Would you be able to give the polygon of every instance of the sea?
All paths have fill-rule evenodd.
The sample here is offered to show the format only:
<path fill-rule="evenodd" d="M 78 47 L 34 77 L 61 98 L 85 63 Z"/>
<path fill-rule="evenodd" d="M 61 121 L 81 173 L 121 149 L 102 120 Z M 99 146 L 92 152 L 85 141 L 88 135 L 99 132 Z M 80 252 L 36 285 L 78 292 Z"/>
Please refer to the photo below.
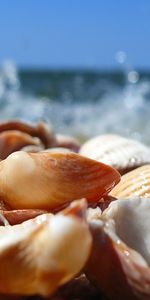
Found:
<path fill-rule="evenodd" d="M 115 70 L 81 69 L 52 69 L 48 70 L 38 69 L 18 69 L 12 61 L 5 61 L 1 63 L 0 72 L 0 121 L 12 119 L 19 119 L 29 122 L 34 123 L 40 120 L 46 121 L 53 129 L 56 132 L 74 136 L 83 141 L 94 136 L 106 133 L 114 133 L 136 139 L 150 145 L 150 71 L 139 71 L 131 69 L 121 68 L 116 68 Z"/>

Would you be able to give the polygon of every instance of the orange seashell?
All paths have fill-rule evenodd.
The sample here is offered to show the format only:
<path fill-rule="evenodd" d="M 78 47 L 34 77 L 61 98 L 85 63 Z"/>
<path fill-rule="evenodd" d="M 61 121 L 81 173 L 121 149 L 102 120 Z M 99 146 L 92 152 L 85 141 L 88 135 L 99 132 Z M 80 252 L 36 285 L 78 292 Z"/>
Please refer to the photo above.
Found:
<path fill-rule="evenodd" d="M 36 145 L 36 147 L 40 145 L 41 144 L 39 139 L 35 137 L 33 137 L 26 133 L 15 130 L 8 130 L 10 131 L 5 131 L 1 133 L 0 134 L 0 159 L 4 159 L 10 154 L 13 152 L 20 150 L 23 147 L 29 145 Z"/>
<path fill-rule="evenodd" d="M 12 154 L 4 160 L 0 162 L 0 198 L 13 209 L 20 208 L 35 208 L 53 210 L 75 199 L 86 198 L 88 202 L 95 202 L 100 199 L 103 195 L 108 193 L 120 180 L 120 176 L 118 172 L 111 167 L 71 152 L 66 153 L 64 152 L 50 152 L 28 153 L 20 151 Z"/>
<path fill-rule="evenodd" d="M 56 140 L 51 128 L 49 128 L 47 124 L 43 122 L 38 122 L 35 126 L 19 121 L 13 120 L 11 121 L 1 122 L 0 125 L 0 133 L 10 130 L 15 130 L 26 133 L 30 135 L 35 137 L 39 137 L 39 138 L 45 146 L 46 147 L 55 146 L 56 144 Z"/>
<path fill-rule="evenodd" d="M 7 223 L 11 225 L 14 225 L 19 224 L 27 220 L 35 218 L 35 217 L 44 213 L 46 213 L 46 211 L 37 209 L 23 209 L 21 210 L 0 210 L 0 225 L 5 225 Z"/>
<path fill-rule="evenodd" d="M 91 139 L 84 144 L 83 145 L 80 150 L 80 154 L 104 163 L 110 165 L 118 170 L 122 174 L 126 173 L 133 169 L 145 164 L 150 163 L 150 148 L 144 145 L 137 141 L 116 135 L 112 135 L 106 134 L 108 135 L 102 135 Z"/>
<path fill-rule="evenodd" d="M 147 198 L 150 197 L 150 165 L 146 165 L 141 167 L 140 167 L 122 176 L 121 180 L 111 192 L 111 196 L 118 198 L 130 198 L 134 196 L 145 197 Z"/>
<path fill-rule="evenodd" d="M 85 218 L 86 208 L 86 200 L 81 200 L 76 202 L 75 202 L 69 207 L 67 209 L 56 215 L 48 214 L 44 214 L 21 224 L 12 226 L 1 226 L 0 231 L 0 293 L 15 295 L 36 295 L 49 296 L 60 286 L 66 283 L 77 275 L 81 271 L 89 256 L 92 242 L 91 235 Z"/>
<path fill-rule="evenodd" d="M 136 199 L 117 200 L 112 202 L 107 210 L 101 216 L 100 220 L 92 220 L 89 222 L 93 240 L 93 245 L 91 255 L 85 268 L 85 272 L 90 281 L 96 285 L 109 299 L 116 300 L 124 300 L 128 299 L 132 300 L 139 299 L 145 300 L 150 298 L 150 270 L 149 263 L 150 265 L 149 242 L 149 230 L 150 220 L 149 216 L 150 212 L 150 199 L 134 198 Z"/>

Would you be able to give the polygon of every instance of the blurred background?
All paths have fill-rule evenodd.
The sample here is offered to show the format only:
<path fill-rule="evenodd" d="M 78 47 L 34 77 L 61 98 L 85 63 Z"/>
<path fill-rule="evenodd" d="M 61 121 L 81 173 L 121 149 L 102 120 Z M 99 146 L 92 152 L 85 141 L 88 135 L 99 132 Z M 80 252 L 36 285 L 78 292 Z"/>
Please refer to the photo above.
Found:
<path fill-rule="evenodd" d="M 106 132 L 118 133 L 150 143 L 149 129 L 150 123 L 150 0 L 125 0 L 116 1 L 108 0 L 20 0 L 2 0 L 0 4 L 0 120 L 16 118 L 33 122 L 41 119 L 46 121 L 53 126 L 56 131 L 77 136 L 82 140 L 95 135 Z"/>

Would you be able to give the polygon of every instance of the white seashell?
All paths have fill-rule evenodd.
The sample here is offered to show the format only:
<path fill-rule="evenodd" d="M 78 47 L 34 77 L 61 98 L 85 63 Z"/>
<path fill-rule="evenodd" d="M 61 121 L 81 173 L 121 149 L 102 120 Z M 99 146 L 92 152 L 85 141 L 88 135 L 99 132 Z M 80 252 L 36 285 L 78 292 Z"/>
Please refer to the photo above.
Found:
<path fill-rule="evenodd" d="M 87 220 L 89 221 L 99 219 L 102 213 L 101 209 L 99 208 L 101 207 L 98 207 L 94 208 L 88 208 L 87 213 Z"/>
<path fill-rule="evenodd" d="M 91 139 L 84 144 L 81 148 L 79 153 L 85 156 L 107 164 L 115 168 L 122 174 L 123 174 L 135 168 L 150 162 L 150 148 L 144 145 L 139 142 L 119 136 L 115 135 L 111 135 L 102 135 Z"/>
<path fill-rule="evenodd" d="M 86 266 L 85 272 L 90 281 L 100 289 L 109 299 L 116 300 L 125 300 L 130 299 L 135 300 L 139 299 L 144 300 L 150 299 L 150 236 L 149 232 L 150 224 L 150 199 L 132 198 L 134 199 L 124 199 L 113 201 L 101 216 L 99 220 L 89 220 L 90 227 L 93 239 L 93 245 L 91 254 Z"/>

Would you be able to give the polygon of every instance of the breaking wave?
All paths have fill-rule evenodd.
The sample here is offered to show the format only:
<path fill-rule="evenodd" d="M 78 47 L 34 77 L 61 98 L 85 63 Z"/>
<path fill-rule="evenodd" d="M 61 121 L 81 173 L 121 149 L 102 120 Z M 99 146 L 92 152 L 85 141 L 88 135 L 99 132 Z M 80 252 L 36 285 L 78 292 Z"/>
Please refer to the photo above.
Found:
<path fill-rule="evenodd" d="M 150 144 L 149 127 L 150 129 L 150 78 L 141 78 L 137 72 L 130 70 L 125 75 L 125 84 L 117 86 L 113 79 L 111 82 L 105 75 L 105 80 L 101 77 L 93 83 L 92 77 L 85 86 L 85 73 L 80 75 L 75 72 L 70 79 L 69 93 L 65 83 L 62 90 L 63 81 L 66 79 L 62 76 L 61 88 L 56 97 L 39 95 L 36 94 L 34 88 L 30 89 L 30 92 L 24 89 L 23 83 L 20 79 L 18 72 L 15 66 L 12 62 L 8 61 L 3 63 L 0 70 L 0 120 L 19 118 L 27 121 L 34 122 L 40 119 L 47 121 L 58 132 L 74 135 L 83 139 L 103 133 L 116 133 L 135 138 Z M 40 80 L 37 84 L 40 85 Z"/>

